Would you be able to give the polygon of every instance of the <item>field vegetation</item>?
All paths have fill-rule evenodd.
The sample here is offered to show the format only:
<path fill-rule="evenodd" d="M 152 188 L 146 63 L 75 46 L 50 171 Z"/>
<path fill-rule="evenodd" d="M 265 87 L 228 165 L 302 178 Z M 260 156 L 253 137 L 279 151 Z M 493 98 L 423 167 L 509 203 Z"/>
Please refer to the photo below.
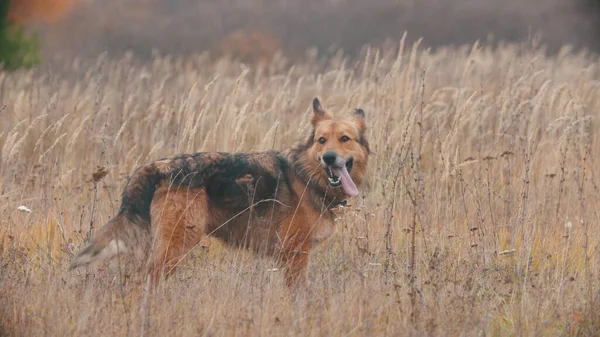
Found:
<path fill-rule="evenodd" d="M 339 55 L 321 60 L 314 51 L 292 64 L 277 53 L 267 62 L 244 64 L 226 57 L 215 59 L 204 54 L 181 57 L 156 57 L 149 63 L 127 56 L 118 59 L 102 57 L 89 67 L 74 59 L 62 72 L 25 70 L 0 75 L 0 335 L 40 336 L 104 335 L 207 336 L 326 336 L 401 335 L 486 336 L 595 335 L 600 328 L 599 276 L 600 142 L 597 131 L 600 108 L 600 70 L 597 56 L 565 50 L 552 57 L 529 44 L 479 45 L 439 48 L 434 51 L 401 42 L 398 49 L 365 48 L 357 61 Z M 139 165 L 173 154 L 202 151 L 245 151 L 283 148 L 303 139 L 309 130 L 312 98 L 317 97 L 338 117 L 360 107 L 366 111 L 372 151 L 367 185 L 341 216 L 335 237 L 314 251 L 307 290 L 290 294 L 275 263 L 205 238 L 174 276 L 142 302 L 130 297 L 136 275 L 119 263 L 66 272 L 72 254 L 90 234 L 116 213 L 126 177 Z"/>

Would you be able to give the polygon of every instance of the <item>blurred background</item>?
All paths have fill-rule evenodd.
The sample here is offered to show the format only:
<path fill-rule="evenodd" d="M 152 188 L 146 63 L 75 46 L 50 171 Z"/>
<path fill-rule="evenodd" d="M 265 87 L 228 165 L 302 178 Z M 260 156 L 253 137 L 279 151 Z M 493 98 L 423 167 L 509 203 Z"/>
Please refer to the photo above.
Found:
<path fill-rule="evenodd" d="M 117 56 L 129 51 L 141 59 L 150 58 L 153 53 L 176 55 L 208 51 L 213 55 L 230 54 L 247 62 L 268 61 L 278 49 L 288 58 L 303 57 L 309 48 L 317 48 L 321 56 L 341 50 L 349 55 L 356 55 L 365 44 L 375 46 L 397 43 L 406 30 L 408 43 L 423 36 L 423 45 L 435 48 L 444 45 L 469 44 L 479 39 L 484 42 L 511 41 L 539 41 L 549 53 L 555 53 L 564 45 L 569 45 L 578 50 L 600 51 L 600 1 L 593 0 L 291 0 L 22 0 L 1 0 L 10 25 L 25 27 L 24 37 L 37 32 L 40 58 L 29 63 L 48 62 L 58 56 L 96 59 L 103 52 Z M 0 58 L 7 48 L 6 38 L 0 37 Z"/>

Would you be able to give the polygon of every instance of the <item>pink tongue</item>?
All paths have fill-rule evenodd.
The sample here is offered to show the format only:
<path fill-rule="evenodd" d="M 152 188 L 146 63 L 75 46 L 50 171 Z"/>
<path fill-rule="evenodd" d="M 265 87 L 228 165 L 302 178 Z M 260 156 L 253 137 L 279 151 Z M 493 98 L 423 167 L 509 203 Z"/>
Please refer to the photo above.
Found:
<path fill-rule="evenodd" d="M 351 197 L 358 196 L 359 192 L 355 184 L 349 174 L 346 167 L 344 166 L 341 168 L 337 168 L 331 167 L 331 171 L 340 178 L 342 188 L 346 194 Z"/>

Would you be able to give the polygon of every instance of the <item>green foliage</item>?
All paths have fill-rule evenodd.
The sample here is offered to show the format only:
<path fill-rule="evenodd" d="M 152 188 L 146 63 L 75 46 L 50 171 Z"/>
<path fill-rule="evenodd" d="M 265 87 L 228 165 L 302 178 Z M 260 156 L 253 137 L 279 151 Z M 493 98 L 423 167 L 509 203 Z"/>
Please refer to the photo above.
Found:
<path fill-rule="evenodd" d="M 15 24 L 8 20 L 8 0 L 0 0 L 0 68 L 8 70 L 14 70 L 20 68 L 30 68 L 39 64 L 40 60 L 39 56 L 40 46 L 40 41 L 37 33 L 28 34 L 23 27 Z"/>
<path fill-rule="evenodd" d="M 39 64 L 40 60 L 39 55 L 40 45 L 40 41 L 37 33 L 31 34 L 27 34 L 24 28 L 19 26 L 8 25 L 3 28 L 0 28 L 0 67 L 9 70 L 14 70 L 20 68 L 30 68 Z"/>

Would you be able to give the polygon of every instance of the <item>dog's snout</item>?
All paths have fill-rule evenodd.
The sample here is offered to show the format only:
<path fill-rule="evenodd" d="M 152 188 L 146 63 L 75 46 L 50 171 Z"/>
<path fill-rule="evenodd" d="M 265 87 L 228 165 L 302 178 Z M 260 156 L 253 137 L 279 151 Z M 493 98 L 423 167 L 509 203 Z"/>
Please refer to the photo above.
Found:
<path fill-rule="evenodd" d="M 335 152 L 331 151 L 326 151 L 328 152 L 323 153 L 322 158 L 323 160 L 326 164 L 331 165 L 335 163 L 337 158 L 337 154 Z"/>

